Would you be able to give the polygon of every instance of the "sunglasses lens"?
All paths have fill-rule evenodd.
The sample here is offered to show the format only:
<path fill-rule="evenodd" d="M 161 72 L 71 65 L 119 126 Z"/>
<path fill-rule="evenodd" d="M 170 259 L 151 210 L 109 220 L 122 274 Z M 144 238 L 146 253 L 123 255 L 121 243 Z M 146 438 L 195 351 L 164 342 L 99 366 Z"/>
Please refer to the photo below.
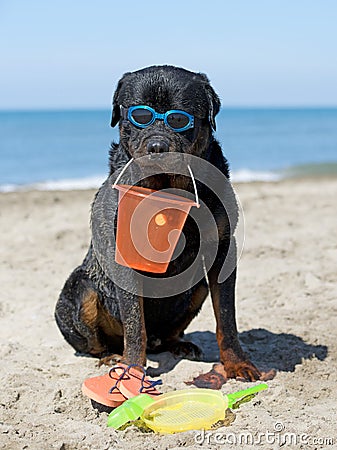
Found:
<path fill-rule="evenodd" d="M 148 110 L 143 108 L 139 108 L 132 111 L 131 116 L 134 122 L 139 124 L 141 125 L 145 125 L 149 124 L 152 120 L 153 118 L 153 114 L 152 112 Z"/>
<path fill-rule="evenodd" d="M 167 122 L 170 127 L 174 129 L 180 129 L 184 128 L 188 125 L 190 121 L 189 117 L 182 113 L 172 113 L 167 116 Z"/>

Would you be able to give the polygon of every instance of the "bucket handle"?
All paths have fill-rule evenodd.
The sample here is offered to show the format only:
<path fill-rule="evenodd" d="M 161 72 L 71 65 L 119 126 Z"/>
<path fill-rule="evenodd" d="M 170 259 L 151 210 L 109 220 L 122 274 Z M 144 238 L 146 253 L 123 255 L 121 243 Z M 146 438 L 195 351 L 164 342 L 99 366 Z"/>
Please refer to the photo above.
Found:
<path fill-rule="evenodd" d="M 196 185 L 195 178 L 193 174 L 192 170 L 189 164 L 187 164 L 188 169 L 190 173 L 193 185 L 193 186 L 195 193 L 195 199 L 196 207 L 199 208 L 200 206 L 198 194 Z"/>
<path fill-rule="evenodd" d="M 200 207 L 199 198 L 196 185 L 195 178 L 193 174 L 192 170 L 189 164 L 187 164 L 187 165 L 192 181 L 195 194 L 195 199 L 196 207 L 198 208 Z M 125 165 L 117 177 L 115 181 L 112 186 L 112 188 L 116 188 L 116 186 L 124 173 L 129 166 L 134 160 L 134 158 L 131 158 Z"/>
<path fill-rule="evenodd" d="M 129 166 L 134 160 L 134 158 L 131 158 L 125 165 L 117 177 L 112 187 L 112 188 L 116 188 L 116 186 L 124 173 Z"/>

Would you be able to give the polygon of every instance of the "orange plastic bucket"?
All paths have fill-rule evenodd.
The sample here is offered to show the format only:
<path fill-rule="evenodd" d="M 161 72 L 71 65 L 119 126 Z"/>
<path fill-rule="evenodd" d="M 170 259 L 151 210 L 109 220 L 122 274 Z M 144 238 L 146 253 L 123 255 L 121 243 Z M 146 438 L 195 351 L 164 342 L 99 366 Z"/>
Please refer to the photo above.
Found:
<path fill-rule="evenodd" d="M 125 185 L 113 185 L 119 192 L 115 261 L 122 265 L 139 270 L 156 273 L 165 273 L 171 259 L 187 217 L 192 206 L 199 206 L 197 203 L 186 198 L 163 191 L 156 191 L 142 187 Z"/>

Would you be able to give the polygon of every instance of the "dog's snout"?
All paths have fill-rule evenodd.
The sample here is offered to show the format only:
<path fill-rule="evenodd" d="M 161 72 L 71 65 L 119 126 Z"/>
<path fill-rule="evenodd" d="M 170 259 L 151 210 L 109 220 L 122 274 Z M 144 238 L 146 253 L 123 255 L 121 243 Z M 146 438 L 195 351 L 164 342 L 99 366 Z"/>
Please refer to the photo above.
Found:
<path fill-rule="evenodd" d="M 159 139 L 155 139 L 148 142 L 147 147 L 147 151 L 149 154 L 154 153 L 164 153 L 169 151 L 169 144 L 163 140 Z"/>

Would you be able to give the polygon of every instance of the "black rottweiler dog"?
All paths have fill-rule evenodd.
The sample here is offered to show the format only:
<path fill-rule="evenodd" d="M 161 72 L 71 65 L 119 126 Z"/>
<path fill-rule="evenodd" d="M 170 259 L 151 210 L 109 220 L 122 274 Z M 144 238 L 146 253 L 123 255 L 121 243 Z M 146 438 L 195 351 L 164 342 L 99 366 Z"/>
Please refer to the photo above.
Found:
<path fill-rule="evenodd" d="M 121 358 L 124 362 L 146 365 L 146 352 L 157 352 L 167 350 L 177 355 L 192 359 L 199 359 L 202 353 L 195 344 L 181 339 L 187 326 L 198 313 L 210 291 L 216 322 L 216 335 L 220 353 L 220 358 L 227 376 L 255 380 L 260 379 L 261 373 L 246 357 L 238 340 L 235 313 L 235 291 L 236 271 L 235 266 L 225 281 L 219 281 L 219 275 L 229 250 L 234 230 L 229 225 L 228 210 L 204 183 L 198 182 L 199 197 L 213 214 L 217 229 L 217 248 L 215 260 L 207 266 L 207 254 L 199 256 L 200 234 L 194 220 L 188 218 L 184 226 L 185 245 L 183 251 L 170 263 L 166 273 L 153 275 L 158 279 L 171 277 L 189 268 L 195 259 L 199 258 L 196 271 L 207 269 L 196 283 L 188 285 L 183 292 L 173 295 L 162 293 L 161 298 L 141 295 L 140 291 L 129 290 L 122 286 L 140 282 L 135 276 L 140 273 L 114 263 L 115 243 L 113 229 L 118 205 L 117 192 L 112 187 L 117 173 L 132 157 L 136 163 L 138 158 L 147 155 L 149 160 L 168 153 L 184 155 L 193 155 L 208 161 L 228 179 L 229 175 L 228 165 L 219 145 L 212 134 L 215 129 L 215 117 L 220 107 L 220 102 L 206 75 L 171 66 L 155 66 L 125 74 L 119 82 L 113 98 L 112 126 L 119 124 L 120 142 L 112 145 L 110 152 L 110 175 L 97 193 L 93 204 L 91 221 L 93 237 L 89 250 L 82 264 L 74 270 L 66 282 L 56 306 L 55 316 L 58 325 L 66 340 L 79 352 L 96 356 L 105 361 Z M 155 190 L 177 188 L 193 193 L 193 185 L 190 177 L 169 173 L 163 173 L 142 179 L 138 184 Z M 230 208 L 235 221 L 237 213 L 233 195 Z"/>

